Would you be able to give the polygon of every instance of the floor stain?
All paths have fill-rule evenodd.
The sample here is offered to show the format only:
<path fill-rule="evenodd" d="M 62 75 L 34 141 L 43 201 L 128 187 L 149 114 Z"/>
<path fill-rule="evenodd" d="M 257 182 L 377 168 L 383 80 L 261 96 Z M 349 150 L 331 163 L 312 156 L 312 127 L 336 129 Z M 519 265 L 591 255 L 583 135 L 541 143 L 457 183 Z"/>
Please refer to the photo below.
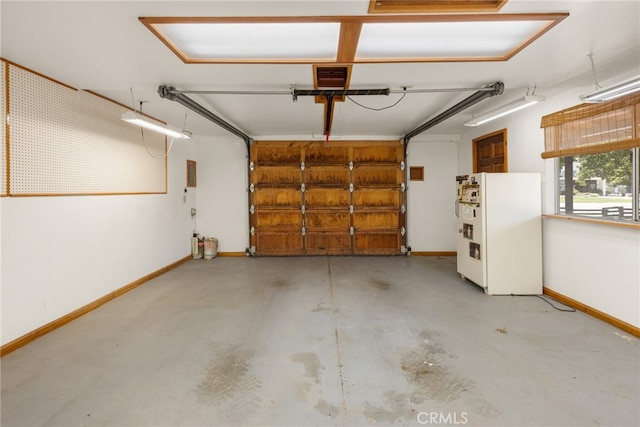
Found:
<path fill-rule="evenodd" d="M 374 288 L 385 291 L 391 289 L 393 285 L 390 283 L 386 281 L 379 279 L 375 278 L 370 280 L 370 283 Z"/>
<path fill-rule="evenodd" d="M 497 417 L 501 412 L 475 390 L 476 384 L 470 379 L 452 372 L 446 364 L 450 359 L 455 359 L 456 355 L 450 355 L 446 349 L 438 340 L 444 334 L 434 331 L 424 331 L 418 334 L 418 347 L 404 353 L 401 359 L 400 366 L 410 384 L 415 388 L 409 398 L 410 402 L 416 404 L 422 404 L 430 399 L 442 403 L 451 403 L 463 397 L 471 399 L 474 412 L 487 417 Z"/>
<path fill-rule="evenodd" d="M 410 407 L 410 400 L 405 394 L 394 391 L 388 391 L 384 393 L 384 400 L 382 406 L 377 406 L 367 402 L 364 409 L 363 414 L 370 424 L 381 423 L 385 425 L 394 423 L 403 419 L 407 420 L 412 418 L 413 412 Z"/>
<path fill-rule="evenodd" d="M 241 419 L 254 412 L 258 407 L 262 399 L 256 392 L 262 387 L 262 379 L 251 374 L 250 363 L 256 352 L 237 346 L 226 347 L 220 344 L 211 344 L 212 355 L 203 380 L 197 387 L 197 392 L 201 401 L 211 405 L 219 406 L 221 414 L 228 420 Z"/>
<path fill-rule="evenodd" d="M 286 280 L 282 279 L 275 279 L 277 280 L 273 280 L 270 284 L 271 287 L 276 288 L 287 288 L 293 285 L 292 284 L 292 283 Z"/>
<path fill-rule="evenodd" d="M 321 384 L 321 371 L 325 369 L 321 364 L 318 355 L 315 353 L 298 353 L 291 356 L 291 360 L 299 363 L 303 363 L 305 370 L 307 376 L 312 378 L 316 384 Z"/>
<path fill-rule="evenodd" d="M 334 405 L 330 404 L 323 399 L 319 399 L 317 404 L 315 406 L 315 410 L 316 408 L 321 415 L 328 417 L 338 417 L 340 414 L 340 408 Z"/>
<path fill-rule="evenodd" d="M 496 332 L 504 334 L 507 334 L 508 332 L 506 328 L 496 328 Z"/>

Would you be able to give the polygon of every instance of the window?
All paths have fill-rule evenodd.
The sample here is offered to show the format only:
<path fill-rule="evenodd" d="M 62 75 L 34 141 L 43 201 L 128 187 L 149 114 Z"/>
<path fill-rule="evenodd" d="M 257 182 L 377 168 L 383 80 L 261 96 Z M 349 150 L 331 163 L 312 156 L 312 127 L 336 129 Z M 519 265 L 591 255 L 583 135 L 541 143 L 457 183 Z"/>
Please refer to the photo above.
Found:
<path fill-rule="evenodd" d="M 557 158 L 558 214 L 595 218 L 615 221 L 640 222 L 640 95 L 636 94 L 598 104 L 583 104 L 543 117 L 541 126 L 545 133 L 545 151 L 542 158 Z"/>
<path fill-rule="evenodd" d="M 638 183 L 636 178 L 634 186 L 634 163 L 637 170 L 637 162 L 633 162 L 637 155 L 638 149 L 628 149 L 602 153 L 560 157 L 558 163 L 558 193 L 559 198 L 558 213 L 562 214 L 603 219 L 612 220 L 632 221 L 638 219 L 634 214 L 633 205 L 638 206 Z"/>

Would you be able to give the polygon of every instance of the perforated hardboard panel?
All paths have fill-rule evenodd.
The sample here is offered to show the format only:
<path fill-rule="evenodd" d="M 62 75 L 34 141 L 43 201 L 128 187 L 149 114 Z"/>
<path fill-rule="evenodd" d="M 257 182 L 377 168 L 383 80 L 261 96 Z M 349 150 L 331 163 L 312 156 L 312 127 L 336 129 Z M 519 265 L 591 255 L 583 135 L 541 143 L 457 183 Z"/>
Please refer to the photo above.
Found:
<path fill-rule="evenodd" d="M 120 120 L 124 107 L 90 93 L 73 89 L 18 67 L 9 65 L 9 105 L 10 195 L 98 194 L 161 193 L 166 191 L 166 158 L 156 159 L 148 153 L 147 149 L 157 157 L 165 153 L 166 141 L 163 135 L 148 131 L 144 132 L 144 141 L 139 128 Z"/>
<path fill-rule="evenodd" d="M 7 85 L 6 76 L 6 69 L 7 63 L 4 61 L 0 61 L 0 84 L 1 88 L 0 93 L 2 97 L 0 101 L 0 107 L 1 123 L 0 127 L 1 139 L 1 163 L 0 192 L 0 196 L 5 196 L 8 194 L 7 181 L 7 143 L 6 132 L 7 128 L 6 123 L 6 83 Z"/>

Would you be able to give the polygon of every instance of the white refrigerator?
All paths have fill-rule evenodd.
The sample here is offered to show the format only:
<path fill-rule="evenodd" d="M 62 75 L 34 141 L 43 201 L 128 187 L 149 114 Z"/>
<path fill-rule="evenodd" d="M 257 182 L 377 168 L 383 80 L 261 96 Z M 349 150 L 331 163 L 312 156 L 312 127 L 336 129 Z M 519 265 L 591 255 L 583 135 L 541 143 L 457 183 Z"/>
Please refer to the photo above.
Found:
<path fill-rule="evenodd" d="M 479 285 L 488 295 L 529 295 L 542 294 L 542 248 L 541 225 L 541 184 L 540 175 L 535 173 L 480 173 L 471 175 L 457 176 L 458 192 L 456 203 L 457 227 L 457 270 L 461 277 Z"/>

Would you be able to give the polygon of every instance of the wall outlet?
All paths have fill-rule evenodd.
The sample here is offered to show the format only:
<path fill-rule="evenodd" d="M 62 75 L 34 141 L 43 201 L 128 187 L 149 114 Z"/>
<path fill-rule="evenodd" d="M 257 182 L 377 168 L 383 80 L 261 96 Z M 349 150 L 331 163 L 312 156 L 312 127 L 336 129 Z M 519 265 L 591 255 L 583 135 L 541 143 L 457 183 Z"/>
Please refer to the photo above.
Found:
<path fill-rule="evenodd" d="M 197 216 L 196 215 L 196 210 L 195 208 L 191 208 L 191 217 Z"/>

